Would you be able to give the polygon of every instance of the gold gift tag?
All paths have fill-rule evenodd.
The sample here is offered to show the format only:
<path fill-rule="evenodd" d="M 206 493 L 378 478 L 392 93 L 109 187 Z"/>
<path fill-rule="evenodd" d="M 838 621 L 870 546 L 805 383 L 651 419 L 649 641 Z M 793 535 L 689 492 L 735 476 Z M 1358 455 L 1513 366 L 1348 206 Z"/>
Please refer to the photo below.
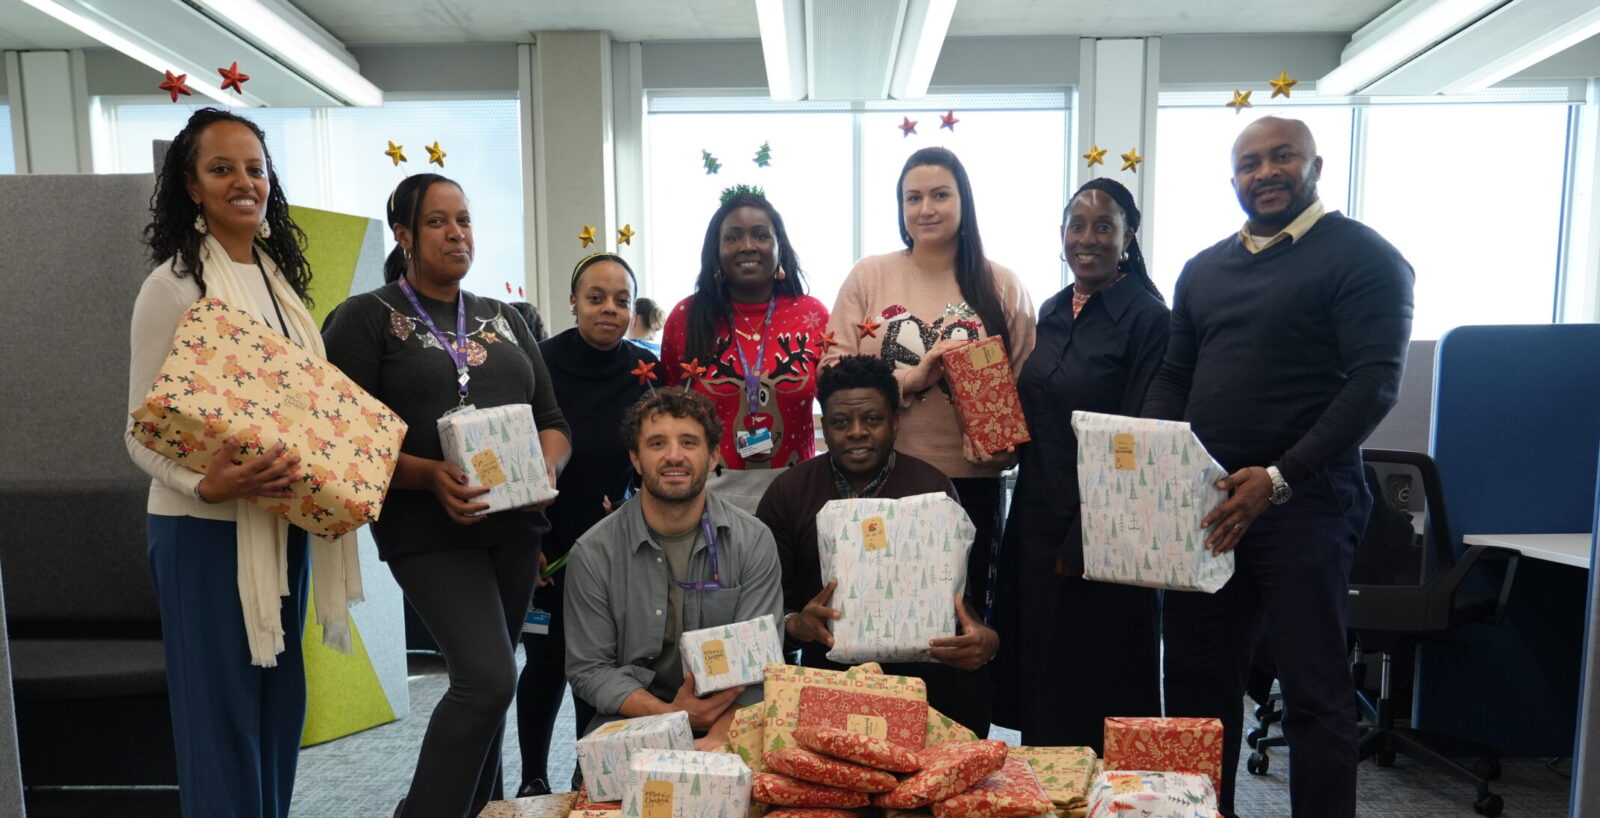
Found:
<path fill-rule="evenodd" d="M 1114 436 L 1114 461 L 1115 469 L 1130 471 L 1137 469 L 1134 435 L 1130 433 L 1121 433 Z"/>
<path fill-rule="evenodd" d="M 618 732 L 627 726 L 628 720 L 624 719 L 620 719 L 604 725 L 593 732 L 593 736 L 602 736 Z"/>
<path fill-rule="evenodd" d="M 479 485 L 489 488 L 508 482 L 493 449 L 485 449 L 472 456 L 471 461 L 478 480 Z"/>
<path fill-rule="evenodd" d="M 674 784 L 668 781 L 650 780 L 644 782 L 643 791 L 642 818 L 673 818 L 673 804 Z"/>
<path fill-rule="evenodd" d="M 980 369 L 995 365 L 1003 360 L 1001 345 L 994 343 L 980 343 L 970 347 L 966 354 L 969 362 L 975 368 Z"/>
<path fill-rule="evenodd" d="M 887 739 L 887 723 L 885 718 L 878 716 L 859 714 L 848 714 L 846 728 L 849 732 L 856 733 L 879 739 Z"/>
<path fill-rule="evenodd" d="M 707 671 L 711 675 L 720 675 L 729 673 L 730 669 L 722 640 L 709 640 L 703 644 L 701 650 Z"/>
<path fill-rule="evenodd" d="M 861 521 L 861 526 L 864 548 L 868 552 L 886 549 L 889 545 L 886 535 L 884 517 L 871 517 Z"/>

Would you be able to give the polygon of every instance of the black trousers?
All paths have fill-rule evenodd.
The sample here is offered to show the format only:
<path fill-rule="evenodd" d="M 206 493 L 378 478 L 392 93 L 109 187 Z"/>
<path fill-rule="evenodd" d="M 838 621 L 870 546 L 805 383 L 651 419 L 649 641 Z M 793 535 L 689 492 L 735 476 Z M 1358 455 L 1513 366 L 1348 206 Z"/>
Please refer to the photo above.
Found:
<path fill-rule="evenodd" d="M 568 689 L 565 672 L 565 644 L 563 617 L 563 572 L 557 572 L 555 584 L 535 589 L 532 605 L 551 615 L 550 632 L 544 635 L 523 633 L 521 637 L 527 659 L 518 681 L 516 695 L 516 710 L 522 765 L 522 784 L 541 778 L 550 783 L 548 767 L 549 751 L 564 692 Z M 596 709 L 574 694 L 575 724 L 574 740 L 581 738 Z"/>
<path fill-rule="evenodd" d="M 992 617 L 986 610 L 986 602 L 991 591 L 990 577 L 991 561 L 998 567 L 999 542 L 1002 531 L 1003 481 L 1000 477 L 952 478 L 960 503 L 976 528 L 975 539 L 968 557 L 967 594 L 977 607 L 979 615 L 992 623 Z"/>
<path fill-rule="evenodd" d="M 1372 504 L 1358 458 L 1339 462 L 1295 487 L 1291 501 L 1269 509 L 1250 525 L 1236 551 L 1236 574 L 1218 593 L 1164 592 L 1165 684 L 1167 716 L 1221 718 L 1225 729 L 1221 806 L 1224 815 L 1234 818 L 1234 786 L 1243 727 L 1243 698 L 1257 634 L 1262 627 L 1270 629 L 1285 706 L 1282 728 L 1290 747 L 1290 803 L 1294 816 L 1354 817 L 1358 727 L 1346 646 L 1347 596 L 1352 558 Z"/>

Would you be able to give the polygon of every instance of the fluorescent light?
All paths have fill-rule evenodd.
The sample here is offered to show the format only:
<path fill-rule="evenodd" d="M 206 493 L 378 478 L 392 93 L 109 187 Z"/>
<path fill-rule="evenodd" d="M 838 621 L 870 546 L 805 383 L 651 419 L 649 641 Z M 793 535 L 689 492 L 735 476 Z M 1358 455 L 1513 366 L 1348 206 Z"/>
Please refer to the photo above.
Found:
<path fill-rule="evenodd" d="M 1358 32 L 1344 52 L 1341 64 L 1316 82 L 1318 96 L 1345 96 L 1356 92 L 1435 44 L 1451 36 L 1489 10 L 1501 4 L 1504 0 L 1415 0 L 1393 8 Z"/>
<path fill-rule="evenodd" d="M 1587 12 L 1556 26 L 1503 54 L 1482 60 L 1464 73 L 1460 78 L 1444 86 L 1441 93 L 1470 93 L 1479 91 L 1544 60 L 1600 33 L 1600 6 L 1595 6 Z"/>
<path fill-rule="evenodd" d="M 374 107 L 383 105 L 383 92 L 356 70 L 341 60 L 294 25 L 256 0 L 194 0 L 201 9 L 223 18 L 238 35 L 252 42 L 282 62 L 293 67 L 305 78 L 348 103 L 357 106 Z"/>
<path fill-rule="evenodd" d="M 897 99 L 921 98 L 926 94 L 955 9 L 956 0 L 910 0 L 907 6 L 905 26 L 890 85 L 890 94 Z"/>
<path fill-rule="evenodd" d="M 803 0 L 755 0 L 770 97 L 775 100 L 800 100 L 806 96 L 805 50 L 804 45 L 805 32 Z"/>
<path fill-rule="evenodd" d="M 164 73 L 180 67 L 170 60 L 164 60 L 148 50 L 96 21 L 49 0 L 22 0 L 32 7 L 147 66 L 153 70 Z M 193 90 L 227 106 L 249 107 L 250 103 L 240 96 L 228 94 L 219 85 L 201 79 L 197 69 L 187 69 L 186 85 Z"/>

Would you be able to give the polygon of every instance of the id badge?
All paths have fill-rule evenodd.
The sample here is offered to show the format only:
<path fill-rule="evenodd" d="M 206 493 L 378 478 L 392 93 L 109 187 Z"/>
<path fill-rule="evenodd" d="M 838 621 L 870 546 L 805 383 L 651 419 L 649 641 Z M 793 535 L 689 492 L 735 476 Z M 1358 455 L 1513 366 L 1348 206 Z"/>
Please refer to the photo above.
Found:
<path fill-rule="evenodd" d="M 770 428 L 761 428 L 751 431 L 741 432 L 736 435 L 737 452 L 743 460 L 770 452 L 774 448 Z"/>
<path fill-rule="evenodd" d="M 539 635 L 548 635 L 550 629 L 551 613 L 531 608 L 525 615 L 525 619 L 522 629 L 523 633 Z"/>

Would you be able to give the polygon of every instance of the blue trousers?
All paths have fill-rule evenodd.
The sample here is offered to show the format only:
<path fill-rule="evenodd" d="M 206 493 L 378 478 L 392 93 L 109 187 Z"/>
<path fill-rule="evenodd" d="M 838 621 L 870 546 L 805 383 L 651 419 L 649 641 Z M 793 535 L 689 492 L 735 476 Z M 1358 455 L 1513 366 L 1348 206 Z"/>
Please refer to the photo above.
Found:
<path fill-rule="evenodd" d="M 1250 525 L 1236 549 L 1236 575 L 1215 594 L 1166 591 L 1163 604 L 1167 716 L 1220 718 L 1224 726 L 1222 785 L 1219 805 L 1225 816 L 1234 817 L 1234 790 L 1243 726 L 1243 697 L 1257 634 L 1262 627 L 1270 628 L 1278 649 L 1276 659 L 1285 708 L 1282 728 L 1289 746 L 1290 798 L 1293 815 L 1354 818 L 1357 757 L 1357 714 L 1347 655 L 1347 596 L 1352 559 L 1372 504 L 1359 459 L 1340 462 L 1296 486 L 1290 502 L 1270 508 Z"/>
<path fill-rule="evenodd" d="M 280 601 L 286 647 L 272 669 L 251 665 L 237 585 L 236 529 L 233 522 L 153 515 L 148 518 L 149 558 L 161 615 L 182 811 L 186 816 L 287 817 L 306 712 L 306 681 L 301 647 L 308 579 L 305 531 L 291 528 L 288 559 L 290 595 Z"/>

